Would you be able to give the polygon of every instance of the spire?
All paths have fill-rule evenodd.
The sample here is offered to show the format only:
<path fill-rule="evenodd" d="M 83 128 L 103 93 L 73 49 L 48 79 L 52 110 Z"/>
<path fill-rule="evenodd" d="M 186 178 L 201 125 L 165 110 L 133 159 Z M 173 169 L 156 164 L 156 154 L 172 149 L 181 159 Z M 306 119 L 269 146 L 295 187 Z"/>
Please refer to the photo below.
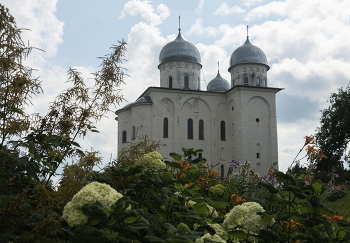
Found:
<path fill-rule="evenodd" d="M 219 61 L 217 62 L 218 68 L 218 74 L 219 72 Z"/>
<path fill-rule="evenodd" d="M 179 19 L 179 30 L 178 28 L 179 32 L 181 31 L 180 24 L 180 15 L 178 19 Z"/>
<path fill-rule="evenodd" d="M 249 26 L 247 24 L 246 30 L 247 28 L 247 39 L 249 39 L 248 30 Z"/>

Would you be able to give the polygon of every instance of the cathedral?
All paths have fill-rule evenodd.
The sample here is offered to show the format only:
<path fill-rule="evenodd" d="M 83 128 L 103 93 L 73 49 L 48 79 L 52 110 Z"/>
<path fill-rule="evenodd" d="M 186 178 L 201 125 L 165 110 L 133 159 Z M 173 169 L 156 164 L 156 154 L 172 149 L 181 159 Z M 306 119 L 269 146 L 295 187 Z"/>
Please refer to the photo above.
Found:
<path fill-rule="evenodd" d="M 191 147 L 204 150 L 203 154 L 199 155 L 207 159 L 207 165 L 221 163 L 215 168 L 222 176 L 226 176 L 229 161 L 236 160 L 241 162 L 250 161 L 252 168 L 256 169 L 260 175 L 265 175 L 271 167 L 278 168 L 278 154 L 275 94 L 283 89 L 268 87 L 267 72 L 270 68 L 265 55 L 261 49 L 251 44 L 248 35 L 244 44 L 232 52 L 228 69 L 231 75 L 230 82 L 221 77 L 219 71 L 214 79 L 209 82 L 205 90 L 200 87 L 201 75 L 201 56 L 197 48 L 191 43 L 183 39 L 180 28 L 177 38 L 163 47 L 159 55 L 160 87 L 148 87 L 136 101 L 131 103 L 116 111 L 118 123 L 118 151 L 129 146 L 130 142 L 138 142 L 137 138 L 146 134 L 150 140 L 159 141 L 162 146 L 158 149 L 164 159 L 173 159 L 168 155 L 172 152 L 182 154 L 182 149 Z"/>

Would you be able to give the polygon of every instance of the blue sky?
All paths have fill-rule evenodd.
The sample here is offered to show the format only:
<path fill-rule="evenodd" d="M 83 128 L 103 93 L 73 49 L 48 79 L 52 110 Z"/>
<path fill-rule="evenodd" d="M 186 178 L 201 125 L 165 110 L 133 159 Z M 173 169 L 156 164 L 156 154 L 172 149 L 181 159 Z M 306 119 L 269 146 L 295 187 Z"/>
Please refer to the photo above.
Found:
<path fill-rule="evenodd" d="M 66 88 L 66 73 L 69 67 L 77 68 L 88 79 L 89 74 L 97 70 L 99 63 L 98 57 L 109 53 L 109 47 L 122 39 L 129 43 L 125 66 L 128 70 L 129 77 L 125 78 L 125 84 L 121 88 L 126 101 L 111 109 L 116 110 L 128 102 L 135 101 L 148 86 L 159 86 L 158 54 L 165 44 L 175 39 L 178 27 L 178 16 L 181 15 L 182 36 L 197 47 L 201 53 L 204 77 L 202 87 L 216 76 L 217 64 L 219 60 L 221 75 L 229 81 L 230 76 L 227 71 L 230 56 L 234 50 L 243 44 L 246 38 L 246 25 L 250 25 L 249 34 L 251 43 L 261 48 L 265 53 L 271 68 L 268 74 L 268 86 L 286 89 L 277 94 L 277 109 L 280 169 L 285 170 L 291 162 L 303 144 L 305 135 L 312 135 L 319 124 L 320 110 L 328 106 L 327 101 L 331 93 L 350 82 L 350 0 L 285 0 L 278 1 L 256 0 L 237 1 L 211 0 L 159 0 L 153 1 L 131 0 L 103 0 L 99 1 L 85 0 L 2 0 L 2 4 L 9 8 L 16 19 L 19 27 L 32 29 L 23 33 L 23 39 L 32 45 L 46 51 L 33 51 L 30 58 L 26 60 L 27 64 L 37 69 L 36 73 L 43 81 L 44 94 L 36 97 L 28 112 L 38 112 L 44 116 L 49 104 L 59 92 Z M 112 157 L 116 157 L 117 145 L 117 124 L 114 119 L 115 115 L 111 113 L 97 125 L 101 133 L 90 135 L 79 142 L 87 149 L 93 148 L 100 151 L 106 163 Z"/>

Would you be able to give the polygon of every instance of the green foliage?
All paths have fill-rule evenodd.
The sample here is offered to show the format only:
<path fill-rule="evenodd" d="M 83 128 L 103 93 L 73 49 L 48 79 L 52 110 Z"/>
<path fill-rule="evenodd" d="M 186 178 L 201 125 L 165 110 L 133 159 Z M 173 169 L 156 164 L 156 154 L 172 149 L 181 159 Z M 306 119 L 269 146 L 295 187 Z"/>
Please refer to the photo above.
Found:
<path fill-rule="evenodd" d="M 338 173 L 343 169 L 343 159 L 349 162 L 347 157 L 344 153 L 350 141 L 350 128 L 348 124 L 350 124 L 350 84 L 345 88 L 340 88 L 337 93 L 332 93 L 329 102 L 330 106 L 322 111 L 322 116 L 320 120 L 320 125 L 315 136 L 318 144 L 328 158 L 321 158 L 317 164 L 317 170 L 331 172 L 332 167 L 336 168 Z"/>
<path fill-rule="evenodd" d="M 118 86 L 123 82 L 124 70 L 120 65 L 123 60 L 126 49 L 126 44 L 123 40 L 118 46 L 113 46 L 111 54 L 101 58 L 101 70 L 93 74 L 95 83 L 93 88 L 86 87 L 84 81 L 76 70 L 70 69 L 68 73 L 72 87 L 62 92 L 50 106 L 48 114 L 42 117 L 35 115 L 29 115 L 24 112 L 25 107 L 30 104 L 32 96 L 41 93 L 41 82 L 37 79 L 32 77 L 32 69 L 23 65 L 23 59 L 29 55 L 33 48 L 25 45 L 21 39 L 22 30 L 17 27 L 14 18 L 4 6 L 0 3 L 0 242 L 65 242 L 73 234 L 68 226 L 62 221 L 61 216 L 63 207 L 81 187 L 90 181 L 95 180 L 107 182 L 106 177 L 102 174 L 95 172 L 91 169 L 99 160 L 89 153 L 85 156 L 76 140 L 87 133 L 97 131 L 93 124 L 104 116 L 110 110 L 110 106 L 118 104 L 122 99 Z M 67 161 L 83 160 L 87 161 L 89 156 L 92 167 L 80 170 L 72 165 L 70 172 L 65 174 L 58 191 L 51 183 L 51 177 L 56 174 L 56 169 Z"/>

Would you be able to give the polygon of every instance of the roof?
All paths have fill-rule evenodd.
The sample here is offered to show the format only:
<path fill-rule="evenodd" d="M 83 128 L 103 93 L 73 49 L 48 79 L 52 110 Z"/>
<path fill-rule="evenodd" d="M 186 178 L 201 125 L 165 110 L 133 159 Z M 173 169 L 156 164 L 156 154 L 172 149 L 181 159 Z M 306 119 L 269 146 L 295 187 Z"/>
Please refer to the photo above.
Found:
<path fill-rule="evenodd" d="M 159 62 L 160 64 L 168 62 L 177 61 L 186 61 L 201 64 L 201 58 L 200 54 L 198 50 L 193 44 L 189 42 L 184 40 L 181 35 L 180 30 L 177 38 L 173 41 L 165 45 L 162 49 L 159 56 Z"/>
<path fill-rule="evenodd" d="M 262 50 L 258 47 L 255 46 L 251 44 L 248 37 L 245 43 L 234 51 L 231 56 L 230 61 L 230 68 L 233 66 L 240 64 L 249 63 L 253 63 L 262 64 L 267 66 L 268 71 L 270 67 L 268 65 L 266 56 Z"/>

